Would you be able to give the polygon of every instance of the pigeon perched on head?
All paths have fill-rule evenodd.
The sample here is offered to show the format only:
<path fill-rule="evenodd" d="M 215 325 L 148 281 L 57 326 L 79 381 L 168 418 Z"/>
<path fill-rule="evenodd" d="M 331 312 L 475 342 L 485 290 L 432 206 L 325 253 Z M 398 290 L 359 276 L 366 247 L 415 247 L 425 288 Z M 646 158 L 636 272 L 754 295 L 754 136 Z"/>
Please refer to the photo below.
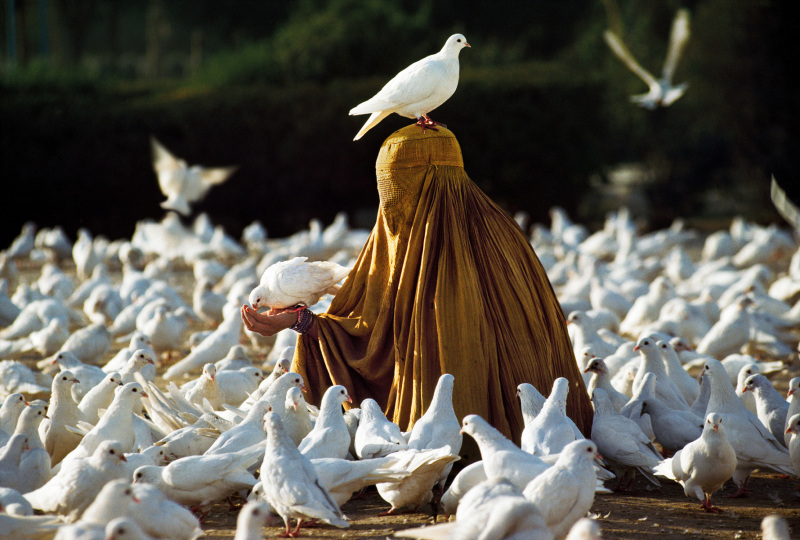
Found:
<path fill-rule="evenodd" d="M 152 136 L 151 141 L 153 160 L 153 166 L 158 178 L 159 187 L 168 200 L 161 203 L 161 207 L 170 210 L 174 210 L 188 216 L 191 212 L 190 204 L 203 199 L 211 187 L 221 184 L 235 171 L 237 167 L 207 168 L 196 165 L 190 167 L 185 160 L 177 158 Z"/>
<path fill-rule="evenodd" d="M 417 124 L 426 129 L 435 129 L 435 125 L 442 125 L 434 122 L 427 114 L 449 99 L 455 91 L 459 81 L 459 52 L 465 47 L 471 47 L 462 34 L 454 34 L 449 37 L 441 50 L 412 64 L 400 72 L 392 79 L 373 97 L 350 110 L 349 115 L 371 114 L 369 118 L 353 140 L 359 140 L 366 132 L 393 112 L 405 117 L 417 119 Z"/>
<path fill-rule="evenodd" d="M 350 269 L 329 261 L 319 261 L 307 262 L 307 257 L 296 257 L 289 260 L 275 263 L 268 267 L 264 272 L 257 287 L 252 290 L 249 296 L 249 301 L 253 309 L 258 309 L 263 306 L 270 307 L 270 311 L 291 308 L 301 305 L 307 307 L 314 305 L 326 294 L 336 294 L 340 288 L 338 283 L 349 274 Z"/>

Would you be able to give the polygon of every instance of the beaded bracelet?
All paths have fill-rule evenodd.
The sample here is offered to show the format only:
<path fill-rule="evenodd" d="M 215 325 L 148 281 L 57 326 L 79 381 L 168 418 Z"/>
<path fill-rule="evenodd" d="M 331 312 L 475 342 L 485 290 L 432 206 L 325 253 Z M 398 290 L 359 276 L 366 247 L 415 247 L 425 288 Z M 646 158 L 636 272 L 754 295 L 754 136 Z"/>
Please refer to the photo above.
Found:
<path fill-rule="evenodd" d="M 297 322 L 293 324 L 290 328 L 295 331 L 301 334 L 305 334 L 309 331 L 313 323 L 314 318 L 314 314 L 308 308 L 304 308 L 298 312 L 298 317 Z"/>

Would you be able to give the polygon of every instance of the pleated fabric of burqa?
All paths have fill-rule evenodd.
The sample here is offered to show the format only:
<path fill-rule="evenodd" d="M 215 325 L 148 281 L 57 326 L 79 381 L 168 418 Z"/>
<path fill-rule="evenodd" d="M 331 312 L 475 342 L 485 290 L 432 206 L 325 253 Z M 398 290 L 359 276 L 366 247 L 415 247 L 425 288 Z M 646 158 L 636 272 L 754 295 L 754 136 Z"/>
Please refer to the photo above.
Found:
<path fill-rule="evenodd" d="M 412 125 L 394 132 L 381 146 L 376 166 L 380 204 L 376 224 L 353 268 L 326 313 L 317 315 L 318 339 L 299 335 L 292 369 L 304 377 L 309 393 L 306 399 L 316 404 L 327 387 L 336 383 L 347 387 L 355 403 L 372 396 L 401 428 L 409 430 L 428 407 L 440 374 L 449 373 L 455 377 L 453 401 L 457 417 L 478 414 L 517 443 L 524 425 L 516 390 L 519 383 L 529 382 L 547 396 L 554 380 L 562 375 L 570 381 L 567 412 L 585 434 L 590 434 L 593 410 L 575 360 L 562 311 L 544 269 L 518 224 L 471 181 L 464 168 L 460 147 L 452 132 L 444 128 L 431 132 Z"/>

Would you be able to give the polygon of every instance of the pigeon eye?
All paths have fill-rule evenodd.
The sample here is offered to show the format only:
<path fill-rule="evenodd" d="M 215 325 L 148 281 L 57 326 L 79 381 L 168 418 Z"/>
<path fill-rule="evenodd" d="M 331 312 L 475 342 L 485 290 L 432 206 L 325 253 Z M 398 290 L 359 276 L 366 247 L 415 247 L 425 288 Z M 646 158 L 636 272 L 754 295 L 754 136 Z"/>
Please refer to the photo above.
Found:
<path fill-rule="evenodd" d="M 112 455 L 116 454 L 115 453 L 115 452 L 113 449 L 108 452 Z"/>

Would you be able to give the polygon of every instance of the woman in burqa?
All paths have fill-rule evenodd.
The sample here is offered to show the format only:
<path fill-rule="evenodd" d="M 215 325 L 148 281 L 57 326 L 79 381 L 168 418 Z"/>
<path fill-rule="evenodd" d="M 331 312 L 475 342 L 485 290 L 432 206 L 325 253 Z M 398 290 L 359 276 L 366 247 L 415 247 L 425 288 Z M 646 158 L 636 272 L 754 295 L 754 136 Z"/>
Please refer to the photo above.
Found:
<path fill-rule="evenodd" d="M 335 383 L 346 387 L 356 403 L 370 396 L 380 403 L 389 418 L 408 431 L 428 407 L 440 374 L 454 375 L 453 405 L 459 419 L 468 414 L 478 414 L 514 441 L 518 441 L 524 425 L 516 390 L 519 383 L 529 382 L 547 396 L 555 379 L 564 376 L 571 382 L 566 411 L 588 437 L 593 413 L 574 355 L 562 311 L 545 272 L 521 228 L 471 181 L 464 170 L 460 147 L 453 133 L 446 129 L 423 131 L 413 124 L 394 133 L 382 144 L 376 166 L 380 205 L 375 226 L 353 268 L 326 313 L 313 316 L 307 311 L 265 315 L 243 305 L 242 316 L 248 329 L 268 335 L 289 327 L 300 330 L 292 369 L 304 377 L 309 393 L 306 400 L 317 404 L 324 390 Z"/>

